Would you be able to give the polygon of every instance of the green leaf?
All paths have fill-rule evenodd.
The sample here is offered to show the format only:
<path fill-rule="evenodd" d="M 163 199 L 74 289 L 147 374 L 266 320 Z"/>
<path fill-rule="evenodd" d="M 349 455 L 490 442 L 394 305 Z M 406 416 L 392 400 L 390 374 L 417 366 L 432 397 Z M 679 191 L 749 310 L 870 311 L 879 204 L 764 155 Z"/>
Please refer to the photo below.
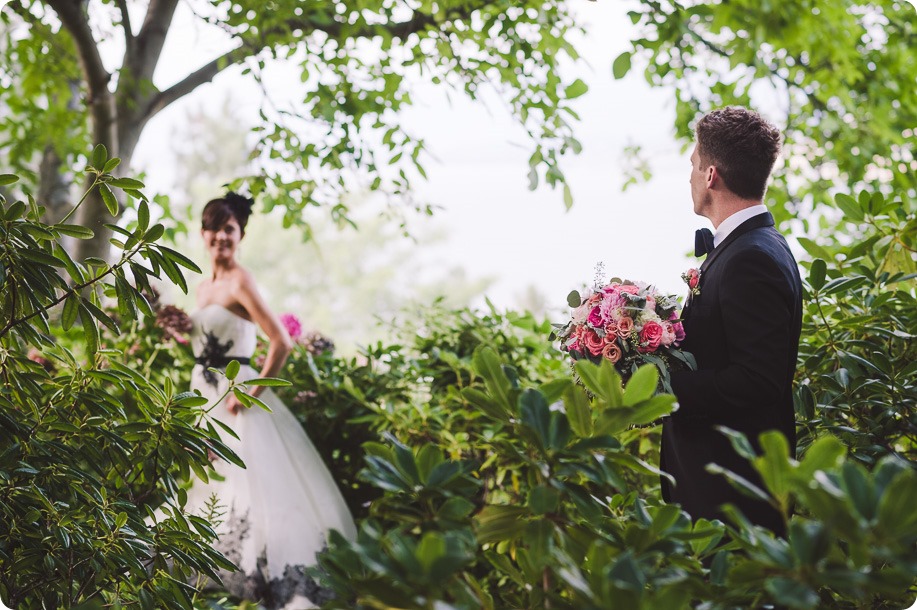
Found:
<path fill-rule="evenodd" d="M 648 399 L 653 396 L 657 387 L 659 379 L 659 374 L 657 368 L 652 365 L 643 365 L 636 371 L 626 385 L 624 393 L 623 400 L 625 406 L 633 406 Z"/>
<path fill-rule="evenodd" d="M 12 174 L 0 174 L 0 186 L 6 186 L 18 182 L 20 178 L 16 175 Z"/>
<path fill-rule="evenodd" d="M 797 469 L 805 483 L 818 471 L 834 469 L 846 452 L 846 447 L 840 440 L 833 436 L 827 436 L 818 439 L 807 450 Z"/>
<path fill-rule="evenodd" d="M 120 165 L 121 159 L 116 157 L 114 157 L 107 160 L 104 165 L 102 169 L 102 173 L 111 173 L 114 169 Z"/>
<path fill-rule="evenodd" d="M 633 550 L 627 550 L 616 560 L 609 574 L 609 576 L 614 583 L 622 588 L 634 591 L 642 591 L 646 585 L 646 577 L 634 558 Z"/>
<path fill-rule="evenodd" d="M 551 413 L 547 404 L 540 392 L 531 389 L 527 389 L 519 396 L 519 405 L 522 422 L 535 432 L 536 436 L 539 441 L 541 446 L 545 448 L 549 446 L 550 426 Z"/>
<path fill-rule="evenodd" d="M 146 231 L 149 225 L 150 217 L 149 206 L 146 201 L 140 201 L 137 210 L 137 215 L 138 229 L 141 233 Z"/>
<path fill-rule="evenodd" d="M 496 543 L 503 541 L 515 540 L 522 532 L 526 525 L 524 519 L 529 512 L 526 508 L 515 506 L 487 505 L 474 517 L 476 538 L 480 544 Z"/>
<path fill-rule="evenodd" d="M 865 214 L 863 209 L 858 202 L 848 195 L 841 193 L 835 196 L 835 201 L 837 205 L 844 213 L 848 218 L 854 221 L 859 222 L 865 220 Z"/>
<path fill-rule="evenodd" d="M 90 229 L 81 225 L 65 224 L 58 224 L 51 226 L 54 230 L 62 234 L 79 239 L 90 239 L 94 236 L 94 232 Z"/>
<path fill-rule="evenodd" d="M 621 79 L 631 70 L 632 56 L 632 52 L 628 51 L 620 54 L 614 61 L 612 70 L 615 79 Z"/>
<path fill-rule="evenodd" d="M 573 308 L 579 307 L 581 305 L 582 301 L 581 297 L 578 291 L 574 290 L 569 293 L 567 297 L 567 302 L 570 307 Z"/>
<path fill-rule="evenodd" d="M 72 327 L 79 314 L 79 309 L 81 298 L 78 294 L 71 294 L 64 302 L 61 321 L 62 328 L 66 331 Z"/>
<path fill-rule="evenodd" d="M 572 208 L 574 201 L 571 189 L 568 183 L 564 183 L 563 194 L 565 207 L 567 211 Z"/>
<path fill-rule="evenodd" d="M 99 191 L 102 199 L 109 213 L 113 216 L 118 216 L 119 206 L 117 201 L 113 194 L 107 185 L 103 183 L 99 185 Z"/>
<path fill-rule="evenodd" d="M 556 511 L 560 502 L 560 492 L 556 489 L 543 485 L 533 487 L 529 492 L 528 505 L 533 513 L 541 515 L 551 513 Z"/>
<path fill-rule="evenodd" d="M 775 602 L 779 603 L 791 608 L 802 609 L 808 609 L 818 607 L 820 599 L 817 592 L 804 583 L 786 577 L 776 576 L 765 580 L 765 589 L 772 595 Z"/>
<path fill-rule="evenodd" d="M 227 365 L 225 369 L 225 375 L 227 379 L 231 381 L 235 379 L 240 371 L 241 366 L 238 360 L 231 360 Z"/>
<path fill-rule="evenodd" d="M 770 430 L 761 434 L 760 439 L 762 455 L 756 458 L 754 463 L 757 471 L 761 474 L 762 479 L 767 488 L 775 498 L 779 500 L 781 507 L 785 508 L 789 500 L 789 485 L 793 467 L 790 462 L 788 441 L 780 431 Z"/>
<path fill-rule="evenodd" d="M 593 423 L 591 406 L 587 397 L 580 387 L 576 386 L 570 386 L 563 397 L 566 413 L 572 430 L 580 437 L 588 437 L 592 435 L 593 431 Z"/>
<path fill-rule="evenodd" d="M 753 460 L 758 456 L 745 434 L 734 430 L 724 426 L 715 426 L 715 429 L 726 436 L 729 440 L 737 454 L 747 460 Z"/>
<path fill-rule="evenodd" d="M 607 407 L 615 408 L 621 406 L 623 402 L 623 394 L 620 377 L 612 365 L 607 359 L 603 359 L 600 365 L 596 365 L 586 360 L 579 360 L 574 365 L 574 369 L 587 389 L 603 401 Z"/>
<path fill-rule="evenodd" d="M 917 534 L 917 489 L 917 473 L 913 470 L 900 471 L 887 487 L 880 499 L 877 516 L 882 528 L 892 536 L 904 539 L 913 539 Z"/>
<path fill-rule="evenodd" d="M 733 486 L 746 495 L 770 504 L 772 500 L 766 492 L 743 477 L 726 469 L 715 463 L 710 463 L 704 469 L 713 474 L 719 474 L 725 476 Z"/>
<path fill-rule="evenodd" d="M 147 231 L 143 236 L 143 241 L 149 243 L 155 242 L 161 238 L 165 231 L 165 227 L 161 223 L 157 223 Z"/>
<path fill-rule="evenodd" d="M 809 238 L 800 237 L 796 239 L 800 245 L 812 256 L 822 258 L 826 260 L 833 260 L 831 253 L 826 249 Z"/>
<path fill-rule="evenodd" d="M 118 178 L 114 178 L 107 183 L 111 185 L 123 189 L 137 189 L 144 188 L 144 183 L 137 179 L 125 177 Z"/>
<path fill-rule="evenodd" d="M 658 420 L 663 416 L 668 415 L 673 411 L 676 401 L 676 396 L 665 394 L 660 394 L 640 403 L 628 414 L 627 419 L 630 425 L 644 426 Z"/>
<path fill-rule="evenodd" d="M 580 79 L 576 79 L 573 83 L 566 87 L 565 92 L 565 97 L 568 99 L 573 99 L 581 96 L 588 91 L 588 85 Z"/>
<path fill-rule="evenodd" d="M 92 357 L 94 357 L 99 348 L 99 331 L 94 318 L 87 308 L 80 302 L 78 309 L 80 318 L 84 333 L 88 354 Z"/>
<path fill-rule="evenodd" d="M 247 386 L 283 387 L 288 387 L 292 385 L 291 382 L 285 379 L 266 377 L 260 377 L 243 382 Z"/>
<path fill-rule="evenodd" d="M 498 355 L 491 347 L 478 347 L 473 354 L 472 361 L 475 370 L 483 379 L 490 395 L 499 405 L 508 410 L 513 410 L 514 406 L 510 397 L 511 393 L 511 386 L 504 372 Z"/>
<path fill-rule="evenodd" d="M 92 166 L 98 169 L 103 168 L 108 158 L 108 152 L 106 148 L 103 144 L 97 144 L 93 150 L 90 161 Z"/>
<path fill-rule="evenodd" d="M 500 404 L 485 393 L 475 388 L 465 388 L 462 392 L 462 396 L 478 409 L 485 415 L 499 421 L 506 422 L 511 412 L 504 406 Z"/>
<path fill-rule="evenodd" d="M 824 286 L 826 277 L 827 266 L 824 260 L 819 258 L 814 260 L 811 266 L 809 282 L 813 289 L 817 291 L 821 289 Z"/>

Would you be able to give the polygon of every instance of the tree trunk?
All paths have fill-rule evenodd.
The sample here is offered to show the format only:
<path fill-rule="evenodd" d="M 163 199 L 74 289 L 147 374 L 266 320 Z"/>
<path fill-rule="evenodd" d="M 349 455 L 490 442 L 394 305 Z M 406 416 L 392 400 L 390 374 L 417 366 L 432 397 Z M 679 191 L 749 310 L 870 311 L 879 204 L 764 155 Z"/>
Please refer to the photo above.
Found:
<path fill-rule="evenodd" d="M 46 223 L 52 224 L 60 220 L 70 209 L 73 203 L 70 189 L 72 182 L 71 177 L 61 171 L 63 163 L 53 145 L 49 144 L 44 150 L 39 166 L 39 183 L 36 198 L 38 204 L 44 206 L 46 210 L 43 219 Z"/>

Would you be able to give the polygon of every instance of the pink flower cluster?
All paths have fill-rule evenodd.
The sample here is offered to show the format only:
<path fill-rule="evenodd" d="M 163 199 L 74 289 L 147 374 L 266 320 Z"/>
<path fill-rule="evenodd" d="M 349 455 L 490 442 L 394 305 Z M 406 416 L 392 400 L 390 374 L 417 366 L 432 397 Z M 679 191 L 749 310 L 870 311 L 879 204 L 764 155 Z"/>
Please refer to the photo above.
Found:
<path fill-rule="evenodd" d="M 302 324 L 296 315 L 289 313 L 284 313 L 279 316 L 279 320 L 286 330 L 291 339 L 295 341 L 302 335 Z"/>
<path fill-rule="evenodd" d="M 570 321 L 557 332 L 563 350 L 570 353 L 575 359 L 585 357 L 595 361 L 604 358 L 615 364 L 638 355 L 655 353 L 665 349 L 676 348 L 686 335 L 677 312 L 677 302 L 674 297 L 661 295 L 652 285 L 614 281 L 579 299 L 580 304 L 574 308 Z"/>

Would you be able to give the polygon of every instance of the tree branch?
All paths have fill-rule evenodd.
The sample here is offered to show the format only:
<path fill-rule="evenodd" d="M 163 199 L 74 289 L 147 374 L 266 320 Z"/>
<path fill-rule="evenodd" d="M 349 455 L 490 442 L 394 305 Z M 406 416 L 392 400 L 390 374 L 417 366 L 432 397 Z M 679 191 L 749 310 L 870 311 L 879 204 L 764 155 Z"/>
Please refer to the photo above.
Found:
<path fill-rule="evenodd" d="M 122 25 L 126 41 L 130 44 L 130 43 L 134 38 L 130 17 L 126 0 L 117 0 L 117 4 L 121 14 L 122 20 Z"/>
<path fill-rule="evenodd" d="M 110 75 L 105 68 L 96 42 L 89 25 L 87 16 L 81 9 L 81 3 L 70 0 L 48 0 L 47 4 L 56 12 L 62 23 L 72 37 L 77 47 L 80 61 L 91 95 L 94 99 L 107 96 L 107 89 Z"/>
<path fill-rule="evenodd" d="M 244 45 L 232 50 L 213 60 L 170 87 L 153 96 L 145 107 L 141 115 L 143 121 L 148 120 L 173 102 L 194 90 L 199 86 L 212 80 L 222 70 L 232 65 L 239 63 L 248 57 L 254 55 L 257 51 Z"/>
<path fill-rule="evenodd" d="M 136 45 L 137 53 L 134 64 L 130 66 L 132 77 L 137 81 L 150 81 L 160 58 L 163 46 L 179 0 L 151 0 L 141 29 L 136 37 Z"/>
<path fill-rule="evenodd" d="M 379 29 L 387 29 L 393 37 L 403 40 L 412 34 L 431 28 L 441 27 L 446 21 L 469 18 L 473 12 L 489 5 L 492 0 L 482 0 L 476 3 L 451 12 L 444 21 L 439 21 L 432 15 L 417 12 L 407 21 L 354 28 L 347 24 L 335 22 L 321 26 L 312 21 L 293 19 L 286 22 L 283 30 L 278 28 L 265 32 L 260 32 L 257 38 L 244 39 L 241 45 L 206 64 L 177 83 L 153 96 L 145 106 L 141 116 L 143 121 L 148 120 L 176 100 L 188 94 L 201 85 L 210 81 L 225 68 L 240 63 L 247 58 L 255 55 L 269 46 L 264 40 L 272 35 L 284 34 L 296 29 L 304 31 L 303 37 L 320 30 L 331 37 L 340 37 L 346 32 L 348 38 L 371 38 L 379 34 Z M 168 3 L 174 0 L 152 0 L 150 13 L 154 4 Z M 147 23 L 151 19 L 148 12 Z"/>

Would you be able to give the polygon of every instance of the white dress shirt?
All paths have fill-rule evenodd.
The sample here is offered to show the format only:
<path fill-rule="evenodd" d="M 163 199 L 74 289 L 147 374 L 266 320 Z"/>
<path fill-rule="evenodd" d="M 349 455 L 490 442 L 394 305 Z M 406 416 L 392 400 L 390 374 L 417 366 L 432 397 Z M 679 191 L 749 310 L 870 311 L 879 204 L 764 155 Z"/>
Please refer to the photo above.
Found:
<path fill-rule="evenodd" d="M 713 244 L 716 248 L 730 233 L 747 220 L 761 214 L 767 213 L 767 208 L 762 204 L 754 205 L 736 212 L 725 219 L 715 231 Z"/>

